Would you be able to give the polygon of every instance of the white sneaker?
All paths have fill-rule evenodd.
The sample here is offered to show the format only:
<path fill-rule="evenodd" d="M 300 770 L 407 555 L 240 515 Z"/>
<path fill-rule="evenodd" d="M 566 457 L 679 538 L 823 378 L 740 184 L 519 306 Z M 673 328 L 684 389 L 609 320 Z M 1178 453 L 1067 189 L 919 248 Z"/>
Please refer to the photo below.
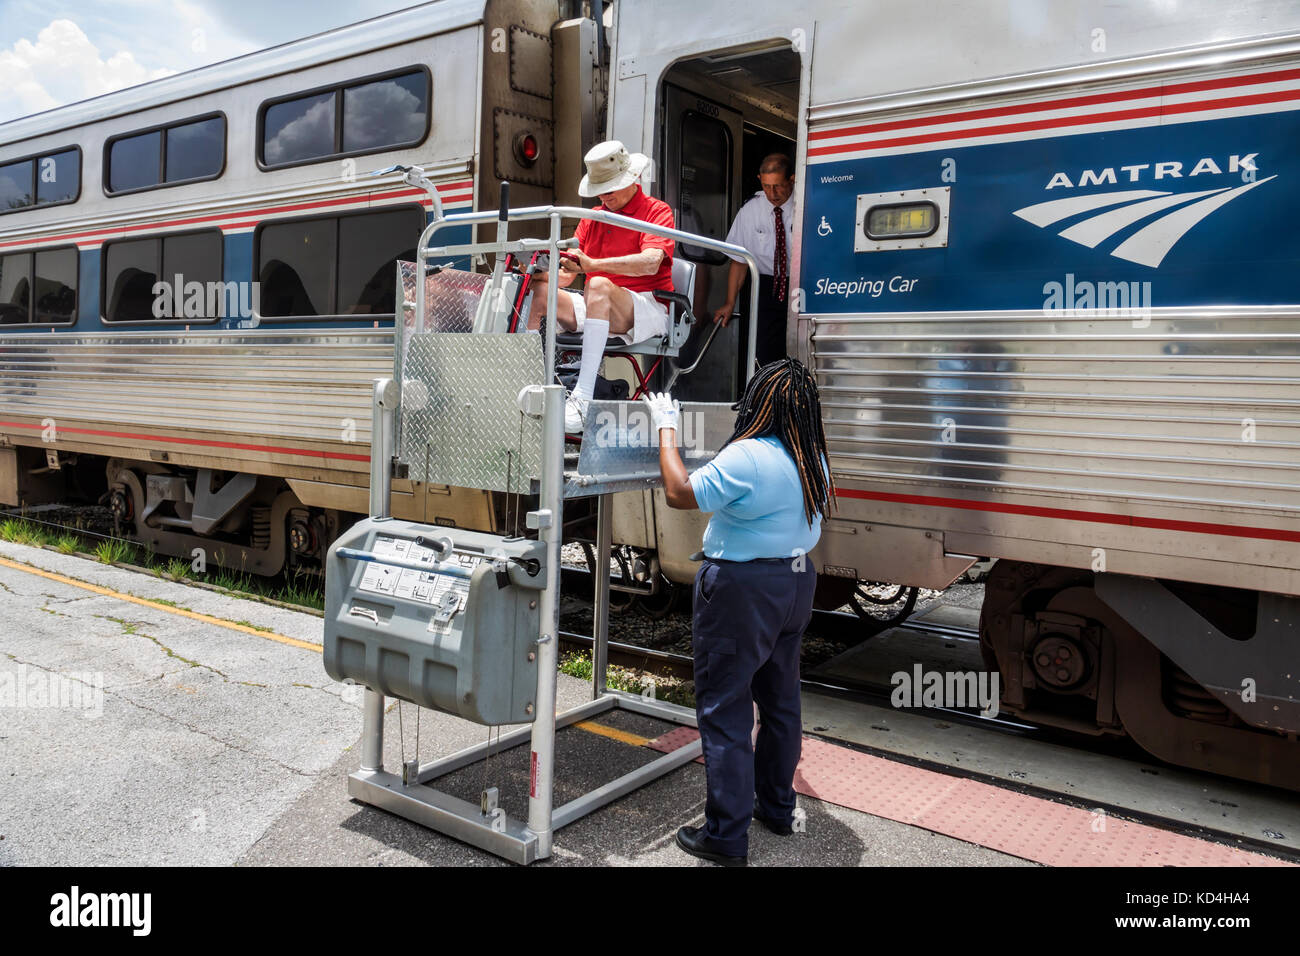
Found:
<path fill-rule="evenodd" d="M 566 401 L 565 412 L 565 422 L 564 426 L 566 434 L 580 435 L 585 428 L 589 402 L 585 399 L 570 394 Z"/>

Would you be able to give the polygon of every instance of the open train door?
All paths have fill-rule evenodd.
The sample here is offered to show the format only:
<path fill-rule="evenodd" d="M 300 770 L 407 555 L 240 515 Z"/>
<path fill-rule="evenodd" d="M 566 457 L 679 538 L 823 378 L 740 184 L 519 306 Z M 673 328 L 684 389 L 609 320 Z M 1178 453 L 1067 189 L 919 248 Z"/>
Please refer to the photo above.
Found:
<path fill-rule="evenodd" d="M 743 119 L 739 111 L 675 85 L 667 85 L 664 94 L 663 146 L 664 198 L 673 209 L 679 229 L 724 240 L 739 208 Z M 729 259 L 720 252 L 680 243 L 674 253 L 697 264 L 694 311 L 700 318 L 682 354 L 682 365 L 691 363 L 708 340 L 712 324 L 708 317 L 721 300 L 719 292 L 725 293 Z M 694 400 L 726 401 L 736 386 L 736 335 L 718 335 L 688 382 L 682 384 Z"/>
<path fill-rule="evenodd" d="M 759 188 L 758 169 L 764 156 L 778 151 L 796 161 L 801 64 L 799 56 L 788 42 L 761 48 L 729 49 L 676 62 L 664 74 L 660 99 L 659 164 L 664 199 L 674 208 L 680 229 L 724 239 L 741 207 Z M 695 372 L 680 379 L 675 391 L 690 401 L 735 401 L 742 388 L 740 321 L 733 321 L 715 336 Z M 677 254 L 697 263 L 694 310 L 699 319 L 682 356 L 682 364 L 689 364 L 708 340 L 714 311 L 725 302 L 729 261 L 722 254 L 680 245 Z"/>

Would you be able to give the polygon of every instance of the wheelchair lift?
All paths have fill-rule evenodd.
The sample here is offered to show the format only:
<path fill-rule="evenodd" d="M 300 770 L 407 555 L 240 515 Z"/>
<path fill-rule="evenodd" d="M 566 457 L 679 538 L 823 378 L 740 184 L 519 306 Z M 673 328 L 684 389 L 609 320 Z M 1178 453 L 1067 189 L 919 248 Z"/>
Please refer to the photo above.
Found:
<path fill-rule="evenodd" d="M 403 309 L 397 320 L 394 377 L 374 384 L 370 515 L 334 543 L 327 558 L 325 664 L 330 677 L 365 685 L 361 767 L 348 781 L 349 795 L 523 865 L 551 854 L 554 831 L 699 757 L 700 742 L 678 749 L 564 804 L 553 807 L 556 730 L 618 708 L 689 726 L 696 726 L 694 710 L 606 688 L 610 575 L 595 574 L 592 700 L 560 714 L 555 713 L 564 501 L 597 495 L 596 568 L 608 568 L 612 541 L 611 494 L 660 486 L 657 440 L 641 402 L 593 402 L 580 454 L 566 449 L 563 421 L 566 390 L 555 382 L 557 269 L 563 220 L 588 219 L 638 229 L 719 251 L 748 263 L 756 297 L 758 265 L 744 248 L 604 212 L 572 207 L 508 208 L 504 191 L 500 211 L 455 214 L 433 220 L 420 236 L 414 273 L 413 316 Z M 449 326 L 425 319 L 445 307 L 473 324 L 478 304 L 464 294 L 426 303 L 429 261 L 484 254 L 521 256 L 539 250 L 549 252 L 546 334 L 436 331 Z M 394 466 L 416 481 L 505 492 L 507 496 L 538 497 L 525 523 L 537 536 L 491 534 L 397 520 L 389 515 Z M 385 701 L 389 696 L 491 725 L 523 724 L 497 739 L 421 765 L 417 756 L 394 773 L 383 766 Z M 531 752 L 527 820 L 508 819 L 490 787 L 476 805 L 430 786 L 438 778 L 527 741 Z M 684 404 L 682 418 L 699 422 L 685 455 L 689 471 L 707 462 L 729 434 L 734 416 L 727 404 Z M 497 220 L 496 241 L 432 246 L 433 236 L 450 225 L 487 225 Z M 508 222 L 547 221 L 549 239 L 508 239 Z M 748 367 L 752 373 L 756 304 L 751 301 Z M 671 327 L 661 352 L 676 354 L 680 333 Z"/>

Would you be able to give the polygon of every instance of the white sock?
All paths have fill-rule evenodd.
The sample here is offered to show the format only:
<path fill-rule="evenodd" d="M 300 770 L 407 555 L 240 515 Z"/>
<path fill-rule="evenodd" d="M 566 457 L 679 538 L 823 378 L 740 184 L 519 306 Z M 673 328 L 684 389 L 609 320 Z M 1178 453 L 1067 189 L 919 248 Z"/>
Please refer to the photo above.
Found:
<path fill-rule="evenodd" d="M 588 401 L 593 399 L 595 382 L 603 356 L 603 352 L 608 336 L 609 324 L 608 320 L 588 317 L 582 327 L 583 336 L 579 375 L 577 383 L 573 391 L 573 397 Z"/>

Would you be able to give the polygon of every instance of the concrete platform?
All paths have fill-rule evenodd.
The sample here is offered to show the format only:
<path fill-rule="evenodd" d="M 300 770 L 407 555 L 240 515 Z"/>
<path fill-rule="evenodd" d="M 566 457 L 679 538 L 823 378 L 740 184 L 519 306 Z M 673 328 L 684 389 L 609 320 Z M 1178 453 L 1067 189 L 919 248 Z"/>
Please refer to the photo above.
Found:
<path fill-rule="evenodd" d="M 0 712 L 0 764 L 8 773 L 0 795 L 0 865 L 201 865 L 205 864 L 504 865 L 501 860 L 346 797 L 346 775 L 358 766 L 361 693 L 328 680 L 320 661 L 320 618 L 31 547 L 0 542 L 0 690 L 11 693 Z M 752 865 L 1018 865 L 1016 857 L 802 796 L 807 832 L 781 839 L 757 827 L 750 837 Z M 709 865 L 681 853 L 672 840 L 678 826 L 703 821 L 704 768 L 694 763 L 560 831 L 550 865 Z M 643 738 L 667 725 L 618 712 L 560 734 L 557 803 L 656 755 L 618 735 Z M 487 728 L 424 710 L 420 717 L 420 759 L 427 760 L 485 740 Z M 393 705 L 387 719 L 386 763 L 395 769 L 415 748 L 414 707 Z M 507 812 L 520 814 L 520 776 L 526 748 L 493 759 Z M 557 705 L 563 710 L 589 699 L 590 686 L 560 674 Z M 438 785 L 477 795 L 484 771 L 473 766 Z"/>
<path fill-rule="evenodd" d="M 1212 831 L 1268 848 L 1300 853 L 1300 802 L 1295 793 L 1161 764 L 1130 744 L 1118 755 L 930 716 L 911 709 L 880 706 L 825 695 L 805 693 L 803 713 L 805 732 L 909 759 L 1047 794 L 1057 794 L 1079 805 L 1104 808 L 1109 812 L 1162 820 L 1189 831 Z M 821 665 L 805 676 L 832 685 L 871 685 L 891 687 L 890 674 L 910 671 L 918 661 L 926 670 L 967 671 L 984 669 L 977 641 L 894 627 Z M 965 606 L 934 604 L 917 622 L 968 627 L 972 612 Z"/>
<path fill-rule="evenodd" d="M 36 548 L 0 542 L 0 765 L 7 774 L 0 798 L 0 865 L 505 865 L 495 857 L 348 798 L 346 778 L 358 765 L 362 693 L 327 679 L 320 659 L 321 618 Z M 806 831 L 781 839 L 756 826 L 751 832 L 752 865 L 1028 865 L 1025 840 L 999 842 L 1018 856 L 943 834 L 960 832 L 910 806 L 886 805 L 899 794 L 883 781 L 895 767 L 876 765 L 835 802 L 800 795 Z M 693 763 L 557 832 L 553 857 L 536 865 L 709 865 L 681 853 L 672 839 L 678 826 L 703 822 L 704 769 Z M 877 734 L 889 733 L 898 753 L 930 754 L 950 748 L 984 769 L 1030 767 L 1035 775 L 1066 774 L 1077 753 L 1010 757 L 993 742 L 960 731 L 943 738 L 905 713 L 877 713 L 862 706 L 806 694 L 805 726 L 815 734 L 886 750 Z M 667 722 L 618 710 L 559 732 L 556 805 L 657 757 L 649 742 L 674 728 Z M 435 786 L 474 801 L 483 786 L 499 786 L 507 814 L 524 817 L 528 750 L 523 746 L 439 780 Z M 485 741 L 488 728 L 430 711 L 418 712 L 418 755 L 423 762 Z M 393 703 L 387 713 L 384 763 L 392 770 L 417 752 L 416 708 Z M 952 800 L 963 784 L 955 778 L 926 771 L 919 791 L 935 787 L 946 815 L 967 816 Z M 1244 791 L 1236 814 L 1242 826 L 1280 826 L 1294 836 L 1293 817 L 1267 817 Z M 1124 768 L 1089 766 L 1078 788 L 1125 786 Z M 560 674 L 557 707 L 567 709 L 589 700 L 589 685 Z M 851 750 L 811 740 L 804 751 L 845 766 L 863 763 Z M 996 793 L 984 790 L 985 814 L 1012 825 Z M 874 814 L 847 808 L 880 807 Z"/>

